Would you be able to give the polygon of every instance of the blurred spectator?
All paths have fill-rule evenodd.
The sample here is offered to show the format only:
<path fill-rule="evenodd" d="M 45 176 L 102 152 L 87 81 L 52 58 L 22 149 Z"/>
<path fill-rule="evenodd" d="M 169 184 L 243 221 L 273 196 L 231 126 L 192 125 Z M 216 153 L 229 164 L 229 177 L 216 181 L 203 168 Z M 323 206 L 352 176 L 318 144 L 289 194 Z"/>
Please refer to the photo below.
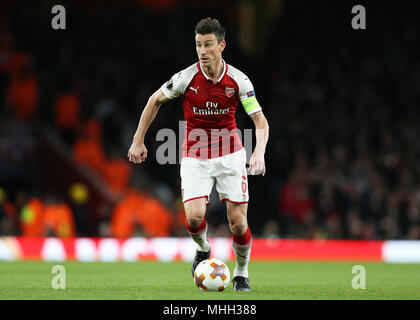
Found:
<path fill-rule="evenodd" d="M 270 220 L 265 223 L 261 236 L 264 238 L 279 238 L 279 236 L 280 236 L 278 223 L 274 220 Z"/>
<path fill-rule="evenodd" d="M 129 162 L 125 159 L 120 158 L 115 158 L 107 159 L 102 166 L 102 170 L 103 176 L 106 181 L 113 191 L 121 193 L 125 193 L 127 190 L 131 176 L 131 167 Z"/>
<path fill-rule="evenodd" d="M 89 206 L 89 191 L 87 187 L 82 183 L 75 183 L 70 186 L 69 191 L 70 206 L 74 216 L 74 221 L 78 236 L 88 236 L 88 228 Z"/>
<path fill-rule="evenodd" d="M 279 207 L 281 222 L 281 228 L 288 234 L 296 233 L 298 227 L 307 226 L 314 222 L 315 217 L 314 213 L 315 205 L 314 199 L 312 198 L 309 181 L 309 173 L 304 163 L 300 163 L 292 173 L 290 178 L 286 184 L 281 188 L 279 200 Z"/>
<path fill-rule="evenodd" d="M 409 227 L 408 236 L 408 240 L 420 240 L 420 224 L 414 224 Z"/>
<path fill-rule="evenodd" d="M 98 132 L 94 125 L 91 123 L 84 128 L 84 129 L 80 134 L 73 147 L 73 155 L 75 159 L 79 164 L 87 166 L 91 170 L 100 175 L 106 160 L 105 152 Z"/>
<path fill-rule="evenodd" d="M 162 237 L 169 236 L 171 232 L 171 227 L 172 219 L 171 212 L 166 209 L 160 201 L 143 192 L 133 189 L 125 195 L 125 196 L 116 206 L 112 215 L 111 225 L 112 235 L 116 237 L 128 237 L 136 235 L 140 235 L 148 237 L 153 236 Z"/>
<path fill-rule="evenodd" d="M 15 208 L 14 204 L 7 199 L 7 195 L 4 189 L 0 187 L 0 235 L 17 235 L 18 233 L 17 222 L 18 220 L 16 206 Z"/>
<path fill-rule="evenodd" d="M 112 213 L 113 207 L 107 204 L 103 203 L 101 203 L 99 207 L 98 236 L 103 237 L 112 237 L 111 223 Z"/>
<path fill-rule="evenodd" d="M 58 95 L 55 100 L 55 124 L 57 129 L 61 132 L 63 136 L 69 144 L 73 144 L 76 133 L 79 128 L 80 122 L 80 98 L 79 94 L 72 92 L 62 93 Z"/>
<path fill-rule="evenodd" d="M 53 195 L 48 195 L 45 200 L 44 215 L 44 235 L 51 237 L 74 237 L 76 234 L 74 219 L 71 209 L 67 204 L 62 201 L 57 197 Z"/>
<path fill-rule="evenodd" d="M 74 93 L 69 93 L 65 94 L 59 94 L 56 99 L 55 103 L 56 113 L 56 126 L 61 129 L 64 128 L 71 129 L 74 131 L 76 130 L 79 124 L 79 119 L 80 99 L 78 94 Z"/>
<path fill-rule="evenodd" d="M 38 111 L 39 89 L 38 80 L 30 64 L 23 66 L 17 73 L 11 75 L 10 84 L 8 88 L 6 104 L 15 111 L 18 119 L 27 121 L 34 119 Z"/>
<path fill-rule="evenodd" d="M 20 217 L 21 235 L 29 237 L 40 237 L 44 235 L 44 206 L 43 202 L 39 199 L 34 197 L 30 199 L 27 203 L 22 209 L 20 213 Z"/>

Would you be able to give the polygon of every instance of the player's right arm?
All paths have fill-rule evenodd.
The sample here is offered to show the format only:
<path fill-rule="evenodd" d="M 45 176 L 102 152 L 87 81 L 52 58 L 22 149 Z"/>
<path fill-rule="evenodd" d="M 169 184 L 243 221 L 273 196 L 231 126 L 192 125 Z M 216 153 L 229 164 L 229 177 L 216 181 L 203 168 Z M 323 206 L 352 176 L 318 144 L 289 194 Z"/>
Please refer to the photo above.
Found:
<path fill-rule="evenodd" d="M 194 75 L 198 72 L 197 65 L 194 64 L 189 67 L 175 74 L 154 93 L 150 98 L 143 111 L 136 131 L 133 138 L 133 141 L 128 153 L 128 160 L 134 163 L 142 163 L 147 157 L 147 150 L 144 144 L 144 137 L 150 125 L 156 116 L 159 109 L 162 104 L 183 94 L 188 84 Z"/>
<path fill-rule="evenodd" d="M 147 150 L 145 146 L 144 141 L 145 135 L 150 125 L 155 118 L 160 107 L 164 103 L 172 99 L 168 98 L 163 94 L 162 89 L 158 89 L 155 93 L 151 95 L 141 115 L 137 129 L 133 137 L 133 140 L 129 150 L 127 156 L 130 162 L 134 163 L 139 164 L 146 160 L 147 156 Z"/>

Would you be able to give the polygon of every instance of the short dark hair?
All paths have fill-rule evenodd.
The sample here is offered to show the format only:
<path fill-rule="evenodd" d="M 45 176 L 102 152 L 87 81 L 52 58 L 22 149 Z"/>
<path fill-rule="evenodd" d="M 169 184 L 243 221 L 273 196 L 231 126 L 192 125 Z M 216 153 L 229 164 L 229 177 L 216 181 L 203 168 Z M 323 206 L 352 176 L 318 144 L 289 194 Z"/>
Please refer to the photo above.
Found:
<path fill-rule="evenodd" d="M 225 30 L 217 19 L 208 17 L 208 18 L 203 19 L 198 22 L 195 28 L 195 34 L 202 34 L 200 35 L 209 34 L 214 34 L 216 37 L 219 43 L 223 40 L 225 40 Z"/>

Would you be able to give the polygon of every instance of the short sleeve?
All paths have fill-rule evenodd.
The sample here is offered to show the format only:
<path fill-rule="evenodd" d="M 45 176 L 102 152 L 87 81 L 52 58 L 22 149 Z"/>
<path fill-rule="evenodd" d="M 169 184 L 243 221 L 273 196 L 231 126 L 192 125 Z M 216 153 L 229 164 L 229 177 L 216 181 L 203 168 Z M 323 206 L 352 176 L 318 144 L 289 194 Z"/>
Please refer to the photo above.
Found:
<path fill-rule="evenodd" d="M 173 99 L 178 97 L 184 93 L 188 85 L 191 81 L 194 76 L 197 72 L 197 65 L 191 65 L 191 66 L 175 74 L 166 82 L 160 87 L 164 95 L 169 99 Z"/>
<path fill-rule="evenodd" d="M 182 88 L 182 81 L 179 81 L 179 76 L 178 78 L 179 73 L 178 73 L 174 75 L 160 87 L 163 93 L 168 99 L 172 99 L 176 98 L 182 94 L 183 93 Z"/>

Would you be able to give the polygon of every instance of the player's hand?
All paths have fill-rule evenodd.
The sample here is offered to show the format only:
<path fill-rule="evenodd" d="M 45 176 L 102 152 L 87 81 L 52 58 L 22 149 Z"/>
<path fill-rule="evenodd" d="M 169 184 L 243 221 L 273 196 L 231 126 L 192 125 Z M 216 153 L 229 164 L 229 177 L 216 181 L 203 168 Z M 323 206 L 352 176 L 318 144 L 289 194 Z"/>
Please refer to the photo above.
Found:
<path fill-rule="evenodd" d="M 130 162 L 137 164 L 139 164 L 145 161 L 147 157 L 147 150 L 144 144 L 145 143 L 139 143 L 133 142 L 128 152 L 127 156 Z"/>
<path fill-rule="evenodd" d="M 261 174 L 264 176 L 266 171 L 265 164 L 264 155 L 262 154 L 257 154 L 254 152 L 251 157 L 250 159 L 248 171 L 250 175 L 257 175 Z"/>

